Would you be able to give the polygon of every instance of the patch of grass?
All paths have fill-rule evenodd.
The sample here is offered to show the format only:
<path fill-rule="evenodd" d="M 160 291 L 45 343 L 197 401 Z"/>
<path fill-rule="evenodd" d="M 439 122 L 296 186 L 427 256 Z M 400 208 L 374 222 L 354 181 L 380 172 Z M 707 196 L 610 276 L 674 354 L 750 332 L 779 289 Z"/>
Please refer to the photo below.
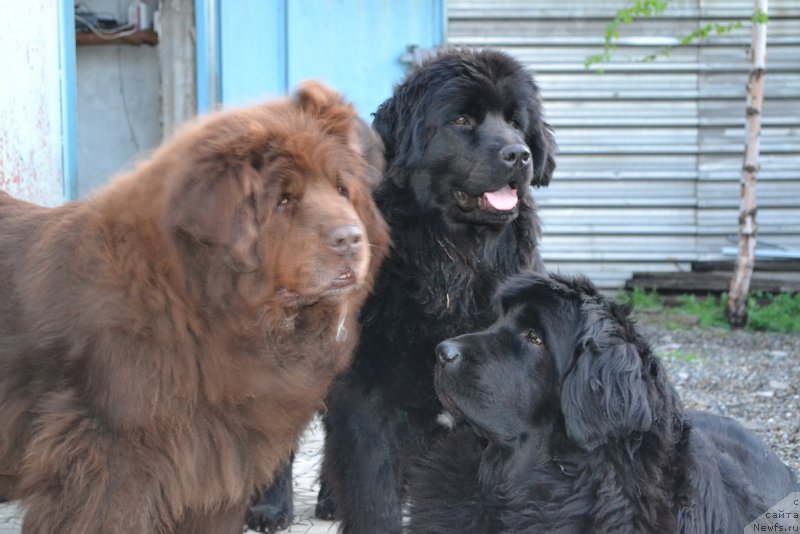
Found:
<path fill-rule="evenodd" d="M 640 287 L 626 293 L 626 298 L 634 304 L 634 310 L 658 311 L 660 318 L 659 322 L 666 328 L 674 330 L 697 327 L 730 329 L 724 314 L 728 295 L 701 297 L 690 294 L 681 295 L 674 298 L 675 305 L 666 306 L 663 299 L 656 290 L 647 290 Z M 748 300 L 748 319 L 747 330 L 786 333 L 800 333 L 800 293 L 765 294 L 761 292 L 752 292 Z"/>
<path fill-rule="evenodd" d="M 748 300 L 748 329 L 760 331 L 769 331 L 785 333 L 800 333 L 800 293 L 783 293 L 775 295 L 765 295 L 761 293 L 754 293 Z"/>
<path fill-rule="evenodd" d="M 631 301 L 635 309 L 652 309 L 659 310 L 663 309 L 663 303 L 661 297 L 655 289 L 648 291 L 647 289 L 639 287 L 635 287 L 628 295 L 629 300 Z"/>
<path fill-rule="evenodd" d="M 660 323 L 662 327 L 666 328 L 668 330 L 673 331 L 684 330 L 690 327 L 685 322 L 683 323 L 674 320 L 668 317 L 664 322 Z"/>
<path fill-rule="evenodd" d="M 718 299 L 715 297 L 698 298 L 692 294 L 687 295 L 681 295 L 678 299 L 678 306 L 673 310 L 677 313 L 694 317 L 697 319 L 699 325 L 706 328 L 715 327 L 726 328 L 729 326 L 725 317 L 724 308 L 725 296 Z"/>
<path fill-rule="evenodd" d="M 699 357 L 697 353 L 691 352 L 686 353 L 679 350 L 672 350 L 664 352 L 661 356 L 666 359 L 675 360 L 693 364 L 698 364 L 703 362 L 702 358 Z"/>

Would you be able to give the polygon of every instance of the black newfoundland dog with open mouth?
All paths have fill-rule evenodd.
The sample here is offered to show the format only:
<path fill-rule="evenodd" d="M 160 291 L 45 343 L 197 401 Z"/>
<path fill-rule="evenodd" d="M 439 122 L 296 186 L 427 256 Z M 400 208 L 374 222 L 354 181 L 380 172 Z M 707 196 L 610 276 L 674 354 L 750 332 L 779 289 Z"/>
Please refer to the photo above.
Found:
<path fill-rule="evenodd" d="M 409 532 L 416 534 L 468 533 L 736 533 L 798 487 L 795 475 L 760 440 L 731 419 L 700 412 L 684 411 L 662 365 L 628 317 L 630 307 L 606 301 L 587 280 L 529 274 L 516 277 L 497 292 L 501 316 L 489 329 L 448 340 L 437 346 L 436 391 L 449 411 L 471 426 L 445 437 L 411 470 Z"/>
<path fill-rule="evenodd" d="M 394 246 L 361 316 L 362 333 L 351 370 L 333 386 L 327 400 L 325 456 L 322 477 L 323 485 L 332 491 L 333 501 L 321 498 L 317 514 L 330 517 L 334 502 L 343 533 L 392 534 L 402 532 L 402 505 L 405 474 L 409 461 L 428 446 L 430 439 L 441 427 L 436 420 L 444 410 L 434 394 L 433 377 L 436 344 L 459 333 L 488 326 L 496 318 L 490 302 L 499 282 L 520 270 L 543 269 L 537 245 L 539 228 L 532 188 L 549 184 L 554 168 L 554 139 L 542 116 L 537 86 L 520 63 L 500 51 L 443 50 L 413 70 L 376 113 L 373 125 L 385 144 L 387 170 L 373 197 L 390 226 Z"/>

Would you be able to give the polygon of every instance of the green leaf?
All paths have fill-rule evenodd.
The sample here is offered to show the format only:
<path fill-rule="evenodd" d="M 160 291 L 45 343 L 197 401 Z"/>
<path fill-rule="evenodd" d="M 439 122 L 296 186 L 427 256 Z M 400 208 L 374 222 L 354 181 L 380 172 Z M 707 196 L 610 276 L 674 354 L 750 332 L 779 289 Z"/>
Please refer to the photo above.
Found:
<path fill-rule="evenodd" d="M 758 24 L 766 24 L 770 21 L 767 13 L 762 11 L 756 11 L 751 17 L 751 22 Z"/>
<path fill-rule="evenodd" d="M 631 6 L 617 11 L 613 20 L 607 24 L 604 40 L 603 53 L 599 55 L 588 56 L 584 62 L 584 68 L 588 69 L 597 63 L 611 61 L 613 53 L 619 48 L 615 42 L 620 40 L 620 27 L 624 24 L 629 25 L 634 23 L 637 18 L 650 17 L 663 13 L 671 0 L 634 0 Z M 743 21 L 735 21 L 729 24 L 709 23 L 691 32 L 679 40 L 678 46 L 687 46 L 696 41 L 702 41 L 708 39 L 711 34 L 719 36 L 725 35 L 735 30 L 744 28 Z M 644 62 L 654 61 L 659 57 L 669 57 L 672 46 L 666 46 L 638 60 Z M 767 13 L 759 11 L 753 14 L 750 19 L 753 23 L 765 24 L 769 21 Z M 600 69 L 595 72 L 602 72 Z"/>

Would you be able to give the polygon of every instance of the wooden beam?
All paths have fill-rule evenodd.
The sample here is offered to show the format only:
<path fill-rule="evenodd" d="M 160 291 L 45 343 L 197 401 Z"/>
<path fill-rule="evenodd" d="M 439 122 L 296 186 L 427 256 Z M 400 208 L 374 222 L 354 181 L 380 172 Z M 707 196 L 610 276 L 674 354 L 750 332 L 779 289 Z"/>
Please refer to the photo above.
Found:
<path fill-rule="evenodd" d="M 730 278 L 730 272 L 720 271 L 710 271 L 706 272 L 674 272 L 666 273 L 644 272 L 634 272 L 632 278 L 626 282 L 626 289 L 632 289 L 636 287 L 667 292 L 721 293 L 729 290 Z M 755 272 L 752 277 L 750 290 L 770 293 L 795 292 L 800 292 L 800 272 L 793 273 L 787 272 Z"/>
<path fill-rule="evenodd" d="M 756 259 L 754 266 L 754 271 L 765 271 L 800 272 L 800 260 L 762 260 Z M 732 271 L 734 266 L 735 260 L 719 260 L 697 261 L 691 262 L 691 268 L 693 272 L 726 271 Z"/>
<path fill-rule="evenodd" d="M 93 33 L 85 32 L 76 33 L 76 44 L 79 46 L 118 45 L 139 45 L 146 44 L 152 46 L 158 45 L 158 35 L 155 31 L 149 30 L 136 32 L 126 36 L 112 39 L 102 38 Z"/>

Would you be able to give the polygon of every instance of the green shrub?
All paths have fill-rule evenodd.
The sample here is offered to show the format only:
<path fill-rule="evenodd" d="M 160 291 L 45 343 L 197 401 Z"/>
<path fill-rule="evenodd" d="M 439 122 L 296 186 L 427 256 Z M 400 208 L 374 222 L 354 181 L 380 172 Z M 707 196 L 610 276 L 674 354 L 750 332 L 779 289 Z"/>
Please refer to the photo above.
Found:
<path fill-rule="evenodd" d="M 628 298 L 633 304 L 635 309 L 663 309 L 663 305 L 661 297 L 655 289 L 647 291 L 647 289 L 640 287 L 635 287 L 632 291 L 628 293 Z"/>
<path fill-rule="evenodd" d="M 686 294 L 676 297 L 677 306 L 665 307 L 663 300 L 656 290 L 648 290 L 641 288 L 637 288 L 627 293 L 627 299 L 633 303 L 635 310 L 655 309 L 663 313 L 661 322 L 664 327 L 671 329 L 691 328 L 695 325 L 679 317 L 693 317 L 697 325 L 706 328 L 729 328 L 725 315 L 725 308 L 728 294 L 724 293 L 719 296 L 698 297 L 692 294 Z M 765 294 L 761 292 L 752 292 L 748 300 L 748 320 L 747 329 L 751 331 L 762 331 L 784 333 L 800 333 L 800 293 Z"/>
<path fill-rule="evenodd" d="M 769 331 L 785 333 L 800 333 L 800 293 L 783 293 L 765 296 L 759 293 L 750 296 L 748 300 L 748 329 L 760 331 Z M 767 301 L 759 305 L 760 300 Z"/>
<path fill-rule="evenodd" d="M 688 295 L 681 295 L 678 299 L 679 306 L 675 308 L 676 312 L 682 314 L 696 317 L 700 326 L 705 327 L 717 327 L 726 328 L 729 326 L 725 317 L 725 302 L 728 298 L 724 294 L 718 299 L 712 296 L 699 299 L 693 294 Z"/>

